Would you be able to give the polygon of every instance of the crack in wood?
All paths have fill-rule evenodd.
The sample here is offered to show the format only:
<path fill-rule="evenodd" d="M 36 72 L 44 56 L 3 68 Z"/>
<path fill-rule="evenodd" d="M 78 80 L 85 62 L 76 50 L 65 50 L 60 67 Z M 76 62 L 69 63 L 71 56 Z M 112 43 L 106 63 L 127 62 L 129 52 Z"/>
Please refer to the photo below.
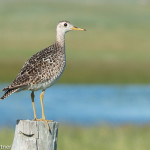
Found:
<path fill-rule="evenodd" d="M 25 136 L 29 137 L 33 137 L 35 135 L 33 134 L 26 134 L 21 131 L 19 133 Z"/>

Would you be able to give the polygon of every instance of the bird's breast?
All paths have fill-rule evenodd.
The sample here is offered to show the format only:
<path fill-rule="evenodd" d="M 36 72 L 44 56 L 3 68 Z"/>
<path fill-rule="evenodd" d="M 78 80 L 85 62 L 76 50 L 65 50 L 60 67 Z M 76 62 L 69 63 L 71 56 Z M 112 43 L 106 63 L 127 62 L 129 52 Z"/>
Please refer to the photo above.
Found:
<path fill-rule="evenodd" d="M 63 56 L 56 57 L 56 59 L 52 59 L 48 58 L 43 64 L 43 67 L 41 67 L 41 71 L 37 76 L 36 78 L 35 76 L 35 81 L 39 79 L 39 81 L 34 83 L 29 86 L 28 90 L 36 91 L 41 89 L 43 89 L 41 90 L 46 89 L 54 84 L 61 76 L 65 68 L 66 62 L 65 55 Z"/>

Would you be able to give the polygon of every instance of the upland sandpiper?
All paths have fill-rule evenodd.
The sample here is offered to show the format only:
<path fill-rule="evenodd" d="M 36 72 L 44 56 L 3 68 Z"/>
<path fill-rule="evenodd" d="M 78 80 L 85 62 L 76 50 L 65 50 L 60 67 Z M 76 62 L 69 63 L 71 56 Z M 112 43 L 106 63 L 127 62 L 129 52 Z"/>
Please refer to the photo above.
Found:
<path fill-rule="evenodd" d="M 3 89 L 4 92 L 5 90 L 5 94 L 1 97 L 1 100 L 4 99 L 13 93 L 18 92 L 24 90 L 30 90 L 31 92 L 31 96 L 34 114 L 34 120 L 37 121 L 45 121 L 47 125 L 47 126 L 49 130 L 49 127 L 46 119 L 45 118 L 43 103 L 43 98 L 45 90 L 56 82 L 62 74 L 64 70 L 66 62 L 65 47 L 65 33 L 72 30 L 76 30 L 85 31 L 85 29 L 80 28 L 73 26 L 70 22 L 66 21 L 61 21 L 57 24 L 56 31 L 56 42 L 50 46 L 40 51 L 34 55 L 25 63 L 20 72 L 13 82 L 10 85 Z M 42 117 L 41 119 L 37 119 L 35 108 L 34 99 L 34 91 L 38 91 L 36 90 L 42 90 L 42 93 L 40 94 L 40 98 L 42 110 Z"/>

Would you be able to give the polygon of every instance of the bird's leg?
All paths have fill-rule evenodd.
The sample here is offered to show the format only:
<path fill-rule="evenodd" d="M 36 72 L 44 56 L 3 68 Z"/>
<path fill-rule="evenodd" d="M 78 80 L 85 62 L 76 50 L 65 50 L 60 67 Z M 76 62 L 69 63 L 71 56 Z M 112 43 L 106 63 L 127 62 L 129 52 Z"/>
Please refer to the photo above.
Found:
<path fill-rule="evenodd" d="M 45 117 L 43 104 L 43 98 L 45 91 L 46 90 L 43 90 L 40 96 L 41 105 L 42 109 L 42 119 L 45 120 Z"/>
<path fill-rule="evenodd" d="M 40 95 L 40 98 L 42 110 L 42 119 L 39 120 L 44 121 L 45 121 L 45 122 L 47 126 L 48 130 L 50 130 L 48 122 L 45 118 L 44 110 L 43 103 L 43 98 L 45 91 L 44 89 Z"/>
<path fill-rule="evenodd" d="M 36 111 L 35 110 L 34 97 L 34 92 L 32 90 L 31 96 L 33 108 L 34 114 L 34 120 L 37 120 Z"/>

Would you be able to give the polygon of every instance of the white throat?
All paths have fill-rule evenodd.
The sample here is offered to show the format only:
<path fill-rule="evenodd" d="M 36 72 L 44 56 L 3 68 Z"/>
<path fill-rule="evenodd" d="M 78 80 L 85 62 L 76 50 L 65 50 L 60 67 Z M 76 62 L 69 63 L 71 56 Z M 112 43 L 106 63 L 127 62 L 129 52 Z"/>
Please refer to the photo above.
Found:
<path fill-rule="evenodd" d="M 65 45 L 65 31 L 61 30 L 62 29 L 57 28 L 56 35 L 56 42 L 58 42 L 63 48 Z"/>

